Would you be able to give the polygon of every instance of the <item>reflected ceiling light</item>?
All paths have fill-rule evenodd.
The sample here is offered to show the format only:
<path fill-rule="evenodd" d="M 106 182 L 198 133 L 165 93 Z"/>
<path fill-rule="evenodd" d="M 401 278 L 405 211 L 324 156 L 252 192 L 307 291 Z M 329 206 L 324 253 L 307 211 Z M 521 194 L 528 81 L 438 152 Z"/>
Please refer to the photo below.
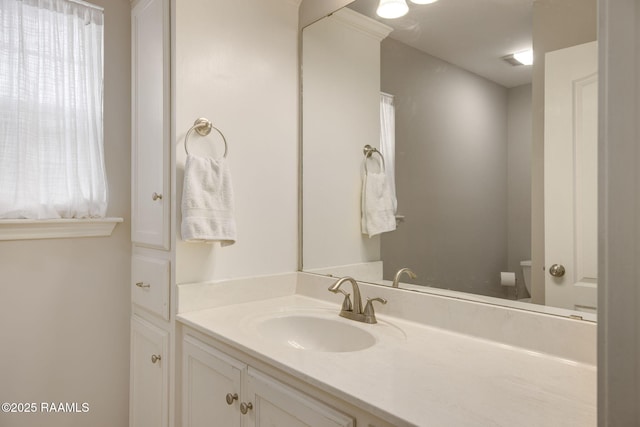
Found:
<path fill-rule="evenodd" d="M 523 51 L 517 52 L 503 57 L 504 60 L 512 65 L 516 66 L 525 65 L 533 65 L 533 51 L 530 49 Z"/>
<path fill-rule="evenodd" d="M 524 65 L 532 65 L 533 63 L 533 51 L 530 49 L 524 51 L 518 52 L 513 54 L 515 60 L 519 62 Z"/>
<path fill-rule="evenodd" d="M 513 54 L 514 59 L 523 65 L 532 65 L 533 63 L 533 52 L 531 49 L 519 52 Z"/>
<path fill-rule="evenodd" d="M 434 3 L 439 0 L 410 0 L 411 2 L 415 4 L 419 4 L 421 5 Z"/>
<path fill-rule="evenodd" d="M 398 18 L 407 14 L 409 9 L 407 4 L 405 0 L 380 0 L 379 5 L 376 12 L 379 17 L 390 19 Z"/>

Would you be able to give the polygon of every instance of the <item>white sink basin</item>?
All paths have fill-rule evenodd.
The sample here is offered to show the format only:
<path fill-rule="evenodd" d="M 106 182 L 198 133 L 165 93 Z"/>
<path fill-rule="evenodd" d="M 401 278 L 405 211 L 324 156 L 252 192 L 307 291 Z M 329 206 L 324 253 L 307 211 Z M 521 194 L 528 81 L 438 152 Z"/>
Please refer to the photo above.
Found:
<path fill-rule="evenodd" d="M 376 343 L 376 338 L 369 332 L 339 319 L 331 319 L 303 314 L 292 314 L 268 318 L 261 321 L 256 325 L 258 333 L 264 338 L 296 349 L 326 352 L 349 352 L 363 350 L 372 346 Z"/>

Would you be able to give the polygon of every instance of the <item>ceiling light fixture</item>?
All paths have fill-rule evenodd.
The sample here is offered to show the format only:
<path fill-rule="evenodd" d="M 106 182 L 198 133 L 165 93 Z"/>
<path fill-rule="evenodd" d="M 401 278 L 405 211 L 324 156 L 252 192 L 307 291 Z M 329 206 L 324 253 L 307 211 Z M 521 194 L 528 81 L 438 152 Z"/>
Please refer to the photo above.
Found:
<path fill-rule="evenodd" d="M 388 19 L 394 19 L 406 15 L 409 9 L 407 4 L 405 0 L 380 0 L 379 5 L 376 12 L 378 16 Z"/>
<path fill-rule="evenodd" d="M 517 52 L 503 57 L 504 60 L 514 66 L 527 65 L 533 65 L 533 51 L 530 49 L 523 51 Z"/>
<path fill-rule="evenodd" d="M 533 51 L 530 49 L 524 51 L 518 52 L 513 54 L 515 60 L 519 62 L 524 65 L 532 65 L 533 63 Z"/>
<path fill-rule="evenodd" d="M 434 3 L 439 0 L 410 0 L 411 2 L 415 4 L 419 4 L 421 5 Z"/>

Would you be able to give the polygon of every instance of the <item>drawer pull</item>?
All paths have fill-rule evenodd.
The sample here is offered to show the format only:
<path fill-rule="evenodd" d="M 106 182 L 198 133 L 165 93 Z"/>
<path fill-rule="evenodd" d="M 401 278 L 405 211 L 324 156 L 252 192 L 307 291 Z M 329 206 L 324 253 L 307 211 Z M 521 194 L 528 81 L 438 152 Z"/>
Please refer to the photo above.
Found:
<path fill-rule="evenodd" d="M 143 282 L 137 282 L 135 285 L 140 288 L 150 288 L 150 284 L 147 284 Z"/>
<path fill-rule="evenodd" d="M 227 393 L 226 396 L 226 402 L 228 405 L 232 405 L 235 400 L 238 400 L 238 395 L 237 393 L 231 394 L 232 393 Z"/>
<path fill-rule="evenodd" d="M 155 354 L 151 356 L 151 360 L 154 364 L 161 360 L 161 356 L 159 355 L 155 355 Z"/>
<path fill-rule="evenodd" d="M 162 194 L 161 194 L 154 192 L 152 195 L 152 199 L 153 201 L 162 200 L 163 197 Z"/>
<path fill-rule="evenodd" d="M 240 410 L 243 415 L 246 414 L 249 410 L 253 409 L 253 406 L 251 402 L 247 403 L 243 402 L 240 406 Z"/>

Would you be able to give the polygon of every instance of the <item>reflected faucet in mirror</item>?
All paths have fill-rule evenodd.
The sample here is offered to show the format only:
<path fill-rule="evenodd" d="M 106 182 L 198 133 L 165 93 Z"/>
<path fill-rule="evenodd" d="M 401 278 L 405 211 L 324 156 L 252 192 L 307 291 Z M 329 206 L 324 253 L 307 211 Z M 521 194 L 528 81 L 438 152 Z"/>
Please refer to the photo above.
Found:
<path fill-rule="evenodd" d="M 404 274 L 408 275 L 410 279 L 416 279 L 419 277 L 409 268 L 404 267 L 399 270 L 398 270 L 394 277 L 393 284 L 392 282 L 392 287 L 397 288 L 399 288 L 400 279 L 403 274 Z"/>

